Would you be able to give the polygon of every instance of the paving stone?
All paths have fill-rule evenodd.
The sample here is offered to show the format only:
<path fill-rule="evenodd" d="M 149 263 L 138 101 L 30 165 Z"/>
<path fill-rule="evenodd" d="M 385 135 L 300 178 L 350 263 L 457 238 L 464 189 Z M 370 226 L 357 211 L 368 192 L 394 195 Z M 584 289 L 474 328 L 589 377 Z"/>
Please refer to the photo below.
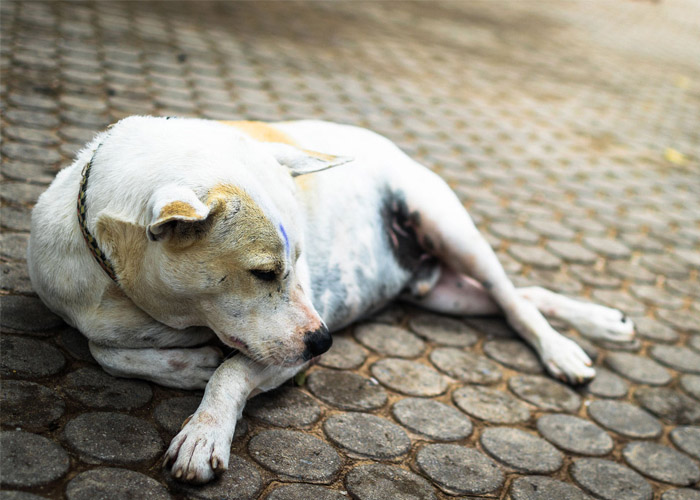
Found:
<path fill-rule="evenodd" d="M 17 260 L 26 260 L 26 255 L 29 235 L 22 233 L 7 233 L 3 232 L 0 236 L 0 255 L 5 258 Z M 3 327 L 5 322 L 3 320 Z"/>
<path fill-rule="evenodd" d="M 652 285 L 633 285 L 629 287 L 629 289 L 633 296 L 650 305 L 675 310 L 682 308 L 685 302 L 680 298 L 673 294 L 665 291 Z"/>
<path fill-rule="evenodd" d="M 570 484 L 544 476 L 528 476 L 515 479 L 512 484 L 510 490 L 510 498 L 513 500 L 591 500 L 593 499 L 574 486 Z"/>
<path fill-rule="evenodd" d="M 585 264 L 594 264 L 598 256 L 596 254 L 577 243 L 566 241 L 549 241 L 546 246 L 548 250 L 565 261 L 569 262 Z"/>
<path fill-rule="evenodd" d="M 696 424 L 700 423 L 700 403 L 680 392 L 665 388 L 647 387 L 639 388 L 635 393 L 635 397 L 639 403 L 656 416 L 669 423 L 674 424 Z"/>
<path fill-rule="evenodd" d="M 350 412 L 332 415 L 323 424 L 324 431 L 331 441 L 354 454 L 364 457 L 388 459 L 397 457 L 408 452 L 411 445 L 411 441 L 401 427 L 383 418 L 373 415 L 362 413 Z"/>
<path fill-rule="evenodd" d="M 127 465 L 150 461 L 158 457 L 163 450 L 163 444 L 155 428 L 145 420 L 128 415 L 109 412 L 94 412 L 81 414 L 67 423 L 64 430 L 64 435 L 67 442 L 79 455 L 82 461 L 89 463 L 108 463 L 112 465 Z"/>
<path fill-rule="evenodd" d="M 624 259 L 629 257 L 631 253 L 630 249 L 621 241 L 614 239 L 602 238 L 590 236 L 582 238 L 585 246 L 605 257 L 611 259 Z"/>
<path fill-rule="evenodd" d="M 0 261 L 0 289 L 13 293 L 24 294 L 34 294 L 29 277 L 26 270 L 26 264 L 23 262 L 7 261 Z"/>
<path fill-rule="evenodd" d="M 689 373 L 700 374 L 700 354 L 690 349 L 679 346 L 655 345 L 649 351 L 652 357 L 661 363 L 665 365 L 680 371 Z"/>
<path fill-rule="evenodd" d="M 270 494 L 264 500 L 347 500 L 347 494 L 344 494 L 339 491 L 330 489 L 323 486 L 310 484 L 296 483 L 298 484 L 284 484 L 270 492 Z"/>
<path fill-rule="evenodd" d="M 154 500 L 164 500 L 172 498 L 167 491 L 158 481 L 138 472 L 117 468 L 99 468 L 86 471 L 73 478 L 66 487 L 66 500 L 129 500 L 135 498 Z"/>
<path fill-rule="evenodd" d="M 584 284 L 596 288 L 602 288 L 617 289 L 621 284 L 621 280 L 613 275 L 607 270 L 599 270 L 589 266 L 577 265 L 573 265 L 569 268 L 572 274 Z"/>
<path fill-rule="evenodd" d="M 73 328 L 63 328 L 58 339 L 61 346 L 68 351 L 71 356 L 78 360 L 87 362 L 97 364 L 89 349 L 89 344 L 87 338 L 77 330 Z"/>
<path fill-rule="evenodd" d="M 263 487 L 263 481 L 260 473 L 252 463 L 236 455 L 230 455 L 228 469 L 216 480 L 204 485 L 190 485 L 174 481 L 168 473 L 166 477 L 172 490 L 183 493 L 187 499 L 208 500 L 250 500 L 257 499 L 259 494 Z"/>
<path fill-rule="evenodd" d="M 528 406 L 504 391 L 485 387 L 472 387 L 468 386 L 457 389 L 453 394 L 453 399 L 456 405 L 466 413 L 479 419 L 493 423 L 509 424 L 527 421 L 530 417 L 530 411 Z"/>
<path fill-rule="evenodd" d="M 328 444 L 314 436 L 297 431 L 285 430 L 266 430 L 255 436 L 249 441 L 248 448 L 251 457 L 260 464 L 287 480 L 330 484 L 340 469 L 342 462 L 337 452 Z"/>
<path fill-rule="evenodd" d="M 0 500 L 45 500 L 47 498 L 21 491 L 15 491 L 5 490 L 0 492 Z"/>
<path fill-rule="evenodd" d="M 32 333 L 37 332 L 41 332 L 62 326 L 64 323 L 62 319 L 48 310 L 40 300 L 35 298 L 15 295 L 0 296 L 0 305 L 3 313 L 0 317 L 0 325 L 4 328 L 8 328 L 12 330 Z"/>
<path fill-rule="evenodd" d="M 691 396 L 700 401 L 700 376 L 694 375 L 684 375 L 680 377 L 680 385 L 683 390 Z"/>
<path fill-rule="evenodd" d="M 382 407 L 386 403 L 388 396 L 383 388 L 368 378 L 352 373 L 327 370 L 317 370 L 308 375 L 307 383 L 309 390 L 317 397 L 327 403 L 345 410 L 369 410 Z"/>
<path fill-rule="evenodd" d="M 681 426 L 672 430 L 669 435 L 673 443 L 680 449 L 689 455 L 699 460 L 700 460 L 700 427 L 696 426 Z"/>
<path fill-rule="evenodd" d="M 598 400 L 591 402 L 587 409 L 589 416 L 599 424 L 624 436 L 631 438 L 655 438 L 661 435 L 662 431 L 662 427 L 659 421 L 641 408 L 626 402 Z"/>
<path fill-rule="evenodd" d="M 697 299 L 700 298 L 700 283 L 695 281 L 679 280 L 668 279 L 664 281 L 664 284 L 667 289 L 672 292 L 684 296 L 688 295 Z"/>
<path fill-rule="evenodd" d="M 464 323 L 452 318 L 431 314 L 423 313 L 412 318 L 409 322 L 409 327 L 420 336 L 434 344 L 455 347 L 468 347 L 474 345 L 478 340 L 478 333 Z"/>
<path fill-rule="evenodd" d="M 425 474 L 442 490 L 451 495 L 470 494 L 484 494 L 493 492 L 501 487 L 504 482 L 504 474 L 502 470 L 494 461 L 478 450 L 457 445 L 443 444 L 429 444 L 419 450 L 416 456 L 416 463 L 419 469 Z"/>
<path fill-rule="evenodd" d="M 57 444 L 47 438 L 23 431 L 2 431 L 0 435 L 0 448 L 2 452 L 0 456 L 0 468 L 2 472 L 0 479 L 0 485 L 14 487 L 28 487 L 44 485 L 52 482 L 62 477 L 68 472 L 70 461 L 68 454 Z"/>
<path fill-rule="evenodd" d="M 625 312 L 628 315 L 644 315 L 646 312 L 646 306 L 642 303 L 628 294 L 615 290 L 605 290 L 597 289 L 592 292 L 592 301 L 610 307 L 618 309 Z"/>
<path fill-rule="evenodd" d="M 681 279 L 686 279 L 689 275 L 689 269 L 682 261 L 674 256 L 666 254 L 661 255 L 646 255 L 642 256 L 640 263 L 649 270 L 657 274 L 662 275 L 668 278 Z"/>
<path fill-rule="evenodd" d="M 679 338 L 679 334 L 672 328 L 656 320 L 646 317 L 635 317 L 633 320 L 637 336 L 658 342 L 671 343 L 677 342 Z"/>
<path fill-rule="evenodd" d="M 653 479 L 680 486 L 688 486 L 700 480 L 700 468 L 687 456 L 669 447 L 653 442 L 636 441 L 627 444 L 622 451 L 623 458 L 637 471 Z"/>
<path fill-rule="evenodd" d="M 4 376 L 11 376 L 27 378 L 43 377 L 56 374 L 61 371 L 65 364 L 65 359 L 58 349 L 43 341 L 16 336 L 4 335 L 0 338 L 0 351 L 3 355 L 0 359 L 0 373 Z"/>
<path fill-rule="evenodd" d="M 641 475 L 624 466 L 608 460 L 596 458 L 583 458 L 575 461 L 570 468 L 570 472 L 575 481 L 585 490 L 604 500 L 652 500 L 652 488 Z"/>
<path fill-rule="evenodd" d="M 604 455 L 612 451 L 614 444 L 612 438 L 598 426 L 586 420 L 571 415 L 555 414 L 548 414 L 540 417 L 537 421 L 537 429 L 545 438 L 563 450 L 584 455 Z"/>
<path fill-rule="evenodd" d="M 651 385 L 663 385 L 668 384 L 671 380 L 671 374 L 664 368 L 652 360 L 645 357 L 628 353 L 619 352 L 617 353 L 608 353 L 605 361 L 608 367 L 619 374 L 634 382 Z"/>
<path fill-rule="evenodd" d="M 692 335 L 688 340 L 688 346 L 698 352 L 700 352 L 700 335 Z"/>
<path fill-rule="evenodd" d="M 23 231 L 27 232 L 30 230 L 31 222 L 31 212 L 25 209 L 21 209 L 11 206 L 2 206 L 0 209 L 0 224 L 6 228 L 15 231 Z"/>
<path fill-rule="evenodd" d="M 621 240 L 631 248 L 649 253 L 662 253 L 664 250 L 664 246 L 657 241 L 653 239 L 648 235 L 631 233 L 623 233 L 619 235 Z"/>
<path fill-rule="evenodd" d="M 668 490 L 661 495 L 661 500 L 700 500 L 700 491 L 684 488 L 680 489 Z"/>
<path fill-rule="evenodd" d="M 681 311 L 661 309 L 657 309 L 657 315 L 662 321 L 680 330 L 695 334 L 700 334 L 700 321 L 699 323 L 697 313 L 689 311 Z"/>
<path fill-rule="evenodd" d="M 367 357 L 367 355 L 363 348 L 358 345 L 349 335 L 336 335 L 333 336 L 333 344 L 330 350 L 320 357 L 319 364 L 328 368 L 345 369 L 353 369 L 362 365 Z"/>
<path fill-rule="evenodd" d="M 546 250 L 535 246 L 527 246 L 519 244 L 513 244 L 508 249 L 508 251 L 512 257 L 523 263 L 534 267 L 546 269 L 558 269 L 561 265 L 561 260 Z"/>
<path fill-rule="evenodd" d="M 576 393 L 566 386 L 543 376 L 529 375 L 520 376 L 512 377 L 508 382 L 508 386 L 512 392 L 522 399 L 544 410 L 561 411 L 572 413 L 576 412 L 581 404 L 581 399 Z"/>
<path fill-rule="evenodd" d="M 626 260 L 615 260 L 607 262 L 607 270 L 611 275 L 630 280 L 637 283 L 654 284 L 656 281 L 656 274 L 637 264 Z"/>
<path fill-rule="evenodd" d="M 604 368 L 596 367 L 596 375 L 593 381 L 586 386 L 587 391 L 596 396 L 606 398 L 621 398 L 627 395 L 629 388 L 629 384 L 623 379 L 614 373 Z"/>
<path fill-rule="evenodd" d="M 498 339 L 485 342 L 483 348 L 486 355 L 502 364 L 515 370 L 527 373 L 536 374 L 542 373 L 543 369 L 539 359 L 532 349 L 523 342 L 518 340 L 509 340 Z"/>
<path fill-rule="evenodd" d="M 406 395 L 430 397 L 439 395 L 446 391 L 448 386 L 446 379 L 433 369 L 427 366 L 417 362 L 392 358 L 387 358 L 374 363 L 371 367 L 371 374 L 384 385 L 393 390 Z"/>
<path fill-rule="evenodd" d="M 399 422 L 410 430 L 438 441 L 452 441 L 467 438 L 472 432 L 472 424 L 470 420 L 456 409 L 443 403 L 437 401 L 418 398 L 405 398 L 394 404 L 392 408 L 392 414 Z"/>
<path fill-rule="evenodd" d="M 455 348 L 449 347 L 434 349 L 430 355 L 430 361 L 439 369 L 448 375 L 464 382 L 475 384 L 492 384 L 500 381 L 502 377 L 502 373 L 498 365 L 481 355 Z"/>
<path fill-rule="evenodd" d="M 354 468 L 346 475 L 345 484 L 348 491 L 352 497 L 361 500 L 437 500 L 433 487 L 423 478 L 409 471 L 393 466 L 375 463 L 376 464 L 361 465 Z"/>
<path fill-rule="evenodd" d="M 0 421 L 4 425 L 21 427 L 32 430 L 43 430 L 52 426 L 65 412 L 65 403 L 56 392 L 39 384 L 23 381 L 4 380 L 0 389 L 0 405 L 3 409 L 0 413 Z"/>
<path fill-rule="evenodd" d="M 380 354 L 390 355 L 403 358 L 414 358 L 420 355 L 425 349 L 425 344 L 420 338 L 404 329 L 379 323 L 370 323 L 359 325 L 355 329 L 355 338 L 365 346 Z"/>
<path fill-rule="evenodd" d="M 91 408 L 104 409 L 130 410 L 141 407 L 151 400 L 153 393 L 149 384 L 140 380 L 117 378 L 105 373 L 102 369 L 89 367 L 80 369 L 67 375 L 62 385 L 64 392 L 72 399 Z"/>
<path fill-rule="evenodd" d="M 154 417 L 157 424 L 167 431 L 171 435 L 177 434 L 181 429 L 184 421 L 195 412 L 202 400 L 201 396 L 186 396 L 167 399 L 159 404 L 154 411 Z"/>
<path fill-rule="evenodd" d="M 405 312 L 401 304 L 391 303 L 386 307 L 385 307 L 375 314 L 371 315 L 370 319 L 375 322 L 393 325 L 402 323 L 405 315 Z"/>
<path fill-rule="evenodd" d="M 480 441 L 486 451 L 498 460 L 515 469 L 527 473 L 551 473 L 559 469 L 563 464 L 563 455 L 553 446 L 546 441 L 522 430 L 508 427 L 491 427 L 483 430 Z"/>
<path fill-rule="evenodd" d="M 269 424 L 281 427 L 303 427 L 311 425 L 320 418 L 321 412 L 319 405 L 309 396 L 297 388 L 283 386 L 278 389 L 260 394 L 248 401 L 245 408 L 246 414 Z"/>
<path fill-rule="evenodd" d="M 570 240 L 574 238 L 575 232 L 563 224 L 549 219 L 532 219 L 527 222 L 527 226 L 542 235 L 555 240 Z"/>

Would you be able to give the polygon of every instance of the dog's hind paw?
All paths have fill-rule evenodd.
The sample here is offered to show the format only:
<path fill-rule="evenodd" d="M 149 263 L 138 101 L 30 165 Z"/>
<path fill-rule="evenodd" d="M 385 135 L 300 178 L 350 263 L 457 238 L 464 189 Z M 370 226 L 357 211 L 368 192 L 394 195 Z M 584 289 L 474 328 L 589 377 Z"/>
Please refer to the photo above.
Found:
<path fill-rule="evenodd" d="M 227 425 L 222 425 L 208 412 L 193 415 L 172 441 L 164 456 L 164 466 L 170 469 L 174 478 L 180 481 L 201 484 L 210 482 L 217 474 L 227 470 L 233 432 L 226 429 Z"/>
<path fill-rule="evenodd" d="M 546 368 L 551 375 L 570 384 L 575 385 L 587 383 L 594 378 L 596 373 L 593 367 L 590 359 L 580 346 L 573 341 L 562 336 L 558 335 L 550 340 L 542 349 L 541 358 Z"/>

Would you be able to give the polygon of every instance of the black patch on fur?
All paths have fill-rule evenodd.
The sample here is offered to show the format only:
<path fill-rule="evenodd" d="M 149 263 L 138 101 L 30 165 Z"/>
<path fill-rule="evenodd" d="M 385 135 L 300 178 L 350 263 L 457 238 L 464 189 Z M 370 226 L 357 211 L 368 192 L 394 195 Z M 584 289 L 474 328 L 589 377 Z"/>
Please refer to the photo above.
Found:
<path fill-rule="evenodd" d="M 427 239 L 421 242 L 417 232 L 420 227 L 420 215 L 418 211 L 409 212 L 403 192 L 389 192 L 384 198 L 381 214 L 385 233 L 395 258 L 401 267 L 412 272 L 418 268 L 422 262 L 431 257 L 427 251 L 433 247 L 432 242 Z"/>

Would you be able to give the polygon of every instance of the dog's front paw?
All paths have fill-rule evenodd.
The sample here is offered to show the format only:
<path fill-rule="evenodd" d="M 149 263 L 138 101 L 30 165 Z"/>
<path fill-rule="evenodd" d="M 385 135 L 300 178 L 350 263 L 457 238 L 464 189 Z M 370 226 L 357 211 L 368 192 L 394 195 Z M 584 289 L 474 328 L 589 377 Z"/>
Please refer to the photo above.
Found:
<path fill-rule="evenodd" d="M 585 336 L 592 339 L 596 339 L 619 343 L 630 342 L 634 337 L 635 331 L 633 321 L 622 312 L 616 309 L 603 306 L 596 304 L 583 303 L 579 312 L 579 319 L 574 326 Z"/>
<path fill-rule="evenodd" d="M 186 423 L 183 428 L 172 441 L 164 457 L 164 464 L 166 468 L 170 467 L 173 478 L 183 481 L 202 484 L 211 481 L 217 473 L 227 470 L 233 433 L 225 423 L 219 422 L 208 411 L 193 415 Z"/>
<path fill-rule="evenodd" d="M 572 384 L 581 384 L 586 383 L 593 379 L 596 373 L 593 367 L 590 359 L 580 346 L 573 341 L 557 334 L 557 336 L 553 337 L 547 341 L 546 345 L 542 345 L 541 350 L 541 357 L 544 364 L 549 373 L 555 377 Z"/>

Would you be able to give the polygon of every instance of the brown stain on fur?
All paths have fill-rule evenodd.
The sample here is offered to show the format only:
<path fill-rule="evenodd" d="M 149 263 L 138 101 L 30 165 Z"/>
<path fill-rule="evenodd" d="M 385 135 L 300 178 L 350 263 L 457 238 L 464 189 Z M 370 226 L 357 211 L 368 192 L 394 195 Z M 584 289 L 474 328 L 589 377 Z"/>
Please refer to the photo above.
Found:
<path fill-rule="evenodd" d="M 187 203 L 182 201 L 176 201 L 169 203 L 162 208 L 159 214 L 158 220 L 161 221 L 178 218 L 191 219 L 201 219 L 201 216 L 198 215 L 193 207 Z"/>
<path fill-rule="evenodd" d="M 267 123 L 256 121 L 221 121 L 220 123 L 237 128 L 253 139 L 263 142 L 268 142 L 281 143 L 296 146 L 296 144 L 291 137 L 277 129 L 272 125 Z"/>

